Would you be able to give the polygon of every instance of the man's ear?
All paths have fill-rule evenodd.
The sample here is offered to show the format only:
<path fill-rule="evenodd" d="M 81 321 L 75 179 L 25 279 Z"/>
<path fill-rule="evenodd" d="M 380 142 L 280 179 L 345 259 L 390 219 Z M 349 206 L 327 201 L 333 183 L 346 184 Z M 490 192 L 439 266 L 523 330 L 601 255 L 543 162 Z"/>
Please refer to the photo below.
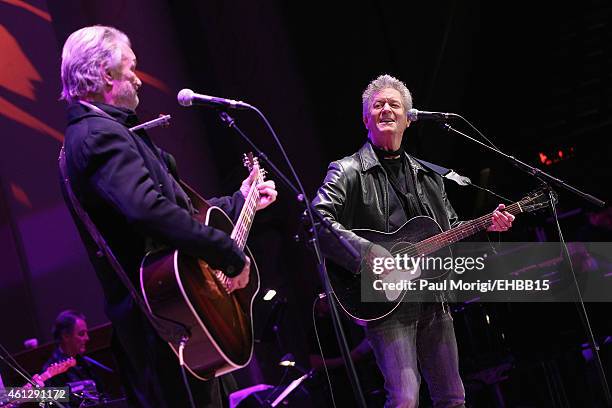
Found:
<path fill-rule="evenodd" d="M 113 78 L 112 72 L 111 69 L 110 69 L 106 68 L 108 69 L 103 69 L 102 74 L 102 75 L 105 85 L 112 86 Z"/>
<path fill-rule="evenodd" d="M 362 118 L 365 128 L 368 129 L 367 124 L 368 117 L 365 115 L 363 116 L 362 117 Z"/>
<path fill-rule="evenodd" d="M 411 120 L 407 119 L 407 127 L 409 127 L 411 123 Z"/>

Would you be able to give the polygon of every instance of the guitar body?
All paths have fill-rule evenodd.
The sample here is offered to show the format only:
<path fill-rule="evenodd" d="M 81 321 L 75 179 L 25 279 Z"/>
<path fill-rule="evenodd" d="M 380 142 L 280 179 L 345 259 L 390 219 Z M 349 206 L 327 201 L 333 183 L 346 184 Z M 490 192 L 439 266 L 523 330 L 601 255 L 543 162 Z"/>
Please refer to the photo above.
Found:
<path fill-rule="evenodd" d="M 399 291 L 393 300 L 389 300 L 384 291 L 374 290 L 373 281 L 379 278 L 372 272 L 371 267 L 362 263 L 360 274 L 356 275 L 335 264 L 328 264 L 330 280 L 335 296 L 344 312 L 358 324 L 364 324 L 385 318 L 395 310 L 405 298 L 407 291 Z M 434 219 L 426 216 L 419 216 L 411 219 L 396 231 L 388 233 L 365 229 L 354 229 L 353 232 L 373 243 L 383 247 L 393 254 L 403 251 L 414 251 L 414 244 L 441 233 L 442 229 Z M 401 273 L 401 279 L 411 280 L 415 278 L 433 280 L 442 278 L 447 272 L 446 270 L 433 270 L 419 271 L 413 274 L 407 273 Z M 430 255 L 444 258 L 452 255 L 450 248 L 446 247 Z M 363 303 L 362 299 L 372 300 Z"/>
<path fill-rule="evenodd" d="M 245 246 L 244 251 L 251 260 L 249 285 L 228 295 L 216 273 L 204 260 L 195 258 L 175 250 L 165 250 L 153 252 L 146 255 L 142 262 L 140 272 L 141 289 L 148 308 L 157 317 L 178 322 L 188 329 L 191 335 L 184 349 L 184 361 L 187 368 L 197 379 L 205 380 L 225 374 L 245 366 L 250 361 L 253 351 L 252 305 L 259 288 L 259 275 L 255 260 L 249 249 Z M 208 207 L 205 213 L 204 224 L 221 230 L 230 234 L 235 225 L 219 207 Z M 173 351 L 178 355 L 178 349 L 176 345 L 169 343 Z"/>

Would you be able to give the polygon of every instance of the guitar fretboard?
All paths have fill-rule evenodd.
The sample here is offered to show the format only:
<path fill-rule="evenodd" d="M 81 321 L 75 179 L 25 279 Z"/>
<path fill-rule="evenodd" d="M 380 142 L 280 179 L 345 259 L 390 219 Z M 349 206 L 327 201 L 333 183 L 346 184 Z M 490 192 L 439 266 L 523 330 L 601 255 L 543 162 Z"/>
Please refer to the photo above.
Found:
<path fill-rule="evenodd" d="M 254 217 L 256 210 L 256 206 L 260 197 L 259 191 L 257 185 L 262 182 L 262 177 L 259 171 L 257 171 L 257 176 L 252 184 L 237 222 L 231 234 L 231 238 L 234 239 L 237 245 L 240 249 L 244 249 Z"/>
<path fill-rule="evenodd" d="M 416 244 L 406 252 L 410 257 L 425 256 L 435 252 L 447 246 L 455 243 L 474 235 L 479 232 L 484 230 L 492 225 L 492 212 L 476 219 L 465 222 L 459 226 L 426 239 Z M 508 206 L 504 210 L 513 215 L 516 215 L 524 211 L 518 202 Z"/>

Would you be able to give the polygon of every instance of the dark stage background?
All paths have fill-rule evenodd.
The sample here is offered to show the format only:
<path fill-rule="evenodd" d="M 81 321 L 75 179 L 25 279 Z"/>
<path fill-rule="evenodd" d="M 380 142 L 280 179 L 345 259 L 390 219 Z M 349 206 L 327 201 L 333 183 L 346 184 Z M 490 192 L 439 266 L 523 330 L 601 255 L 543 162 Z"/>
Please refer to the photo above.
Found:
<path fill-rule="evenodd" d="M 143 122 L 165 112 L 173 116 L 171 127 L 149 132 L 157 143 L 176 156 L 182 177 L 206 196 L 232 193 L 245 175 L 240 156 L 248 149 L 244 142 L 219 123 L 216 113 L 196 108 L 181 108 L 176 102 L 176 92 L 185 86 L 201 93 L 248 101 L 266 113 L 286 147 L 309 195 L 315 193 L 329 162 L 358 150 L 366 136 L 361 119 L 361 92 L 370 80 L 384 72 L 404 80 L 413 93 L 415 108 L 462 113 L 505 151 L 605 200 L 610 198 L 612 107 L 612 4 L 605 0 L 587 0 L 571 6 L 536 2 L 497 3 L 482 1 L 394 2 L 170 1 L 83 1 L 1 0 L 0 5 L 0 120 L 2 143 L 0 170 L 0 317 L 0 342 L 12 352 L 23 350 L 23 339 L 38 338 L 41 343 L 50 341 L 50 327 L 59 310 L 73 307 L 86 313 L 90 327 L 105 323 L 101 290 L 61 198 L 56 166 L 64 128 L 64 103 L 58 101 L 61 46 L 72 31 L 90 24 L 113 25 L 128 34 L 138 59 L 138 69 L 143 82 L 138 113 Z M 464 376 L 474 406 L 494 406 L 496 388 L 475 374 L 511 361 L 513 368 L 498 389 L 509 406 L 554 406 L 558 394 L 574 407 L 588 395 L 598 397 L 579 347 L 586 339 L 573 305 L 491 305 L 456 313 Z M 279 184 L 279 203 L 258 215 L 251 242 L 262 274 L 262 288 L 277 289 L 276 305 L 257 300 L 257 357 L 251 368 L 240 376 L 244 385 L 278 382 L 283 373 L 276 364 L 285 353 L 293 353 L 302 365 L 307 365 L 312 303 L 319 285 L 312 255 L 294 240 L 301 208 L 290 192 Z M 431 123 L 413 123 L 405 135 L 406 148 L 419 157 L 451 168 L 515 200 L 535 186 L 529 179 L 478 146 L 447 133 Z M 449 197 L 464 220 L 491 210 L 498 201 L 471 189 L 448 185 Z M 594 207 L 565 192 L 560 192 L 560 211 L 567 240 L 574 240 Z M 557 240 L 548 213 L 520 217 L 506 240 Z M 281 157 L 261 122 L 250 112 L 236 112 L 235 119 L 278 164 Z M 488 341 L 468 335 L 472 328 L 486 338 L 491 328 L 479 326 L 485 312 L 506 332 L 503 340 Z M 604 317 L 594 323 L 598 335 L 609 335 Z M 602 348 L 606 365 L 609 350 Z M 596 313 L 605 315 L 605 304 Z"/>

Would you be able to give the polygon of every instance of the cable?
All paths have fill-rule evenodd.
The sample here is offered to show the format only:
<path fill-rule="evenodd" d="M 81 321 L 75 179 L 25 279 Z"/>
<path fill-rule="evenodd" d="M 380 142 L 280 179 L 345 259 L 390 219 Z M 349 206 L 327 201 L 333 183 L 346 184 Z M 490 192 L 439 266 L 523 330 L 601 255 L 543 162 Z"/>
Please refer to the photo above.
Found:
<path fill-rule="evenodd" d="M 468 120 L 458 113 L 457 116 L 476 132 L 480 137 L 486 141 L 489 145 L 491 147 L 499 152 L 501 150 L 489 139 L 474 125 Z M 514 202 L 513 201 L 496 193 L 491 190 L 477 185 L 470 182 L 468 184 L 479 189 L 494 195 L 497 197 L 510 203 Z"/>
<path fill-rule="evenodd" d="M 497 193 L 491 190 L 472 183 L 468 181 L 468 185 L 470 185 L 476 188 L 489 193 L 509 203 L 513 203 L 514 201 Z"/>
<path fill-rule="evenodd" d="M 612 399 L 609 386 L 600 356 L 599 352 L 600 348 L 598 343 L 595 338 L 586 309 L 578 281 L 574 270 L 573 265 L 567 244 L 562 233 L 557 213 L 555 202 L 555 198 L 551 189 L 549 192 L 549 198 L 559 237 L 563 249 L 565 253 L 577 294 L 580 311 L 580 316 L 587 331 L 595 359 L 597 368 L 607 406 L 610 406 Z"/>
<path fill-rule="evenodd" d="M 310 204 L 308 201 L 307 196 L 303 187 L 301 181 L 296 172 L 290 160 L 287 155 L 285 150 L 276 133 L 266 117 L 258 108 L 253 106 L 252 108 L 262 119 L 269 130 L 283 157 L 291 173 L 297 184 L 302 195 L 308 216 L 310 220 L 311 225 L 315 225 L 314 218 L 311 211 Z M 316 244 L 315 246 L 315 251 L 319 252 Z M 320 257 L 321 255 L 317 256 Z"/>
<path fill-rule="evenodd" d="M 314 217 L 304 189 L 298 176 L 273 128 L 263 113 L 257 108 L 253 106 L 253 109 L 262 119 L 268 128 L 280 150 L 293 176 L 299 187 L 306 205 L 306 210 L 310 220 L 311 225 L 315 226 Z M 315 333 L 323 362 L 325 371 L 330 389 L 333 406 L 336 407 L 336 406 L 330 379 L 318 334 L 316 323 L 314 306 L 315 307 L 319 297 L 317 297 L 313 304 L 313 321 Z M 315 236 L 318 234 L 315 227 L 313 229 Z M 314 248 L 318 248 L 316 244 Z"/>
<path fill-rule="evenodd" d="M 483 139 L 487 142 L 490 146 L 500 152 L 500 149 L 489 139 L 475 126 L 468 120 L 458 113 L 457 116 L 467 124 Z M 474 184 L 470 182 L 468 184 L 472 185 L 472 186 L 489 193 L 494 195 L 497 197 L 510 203 L 514 202 L 513 201 L 496 193 L 491 190 Z"/>
<path fill-rule="evenodd" d="M 306 194 L 302 184 L 276 133 L 265 116 L 258 108 L 251 106 L 252 110 L 256 112 L 261 118 L 270 132 L 294 178 L 300 189 L 295 187 L 279 169 L 274 166 L 274 165 L 235 124 L 234 120 L 225 112 L 220 112 L 220 117 L 228 126 L 233 128 L 252 146 L 257 150 L 260 157 L 267 161 L 276 174 L 298 195 L 297 198 L 304 203 L 311 225 L 315 225 L 314 218 L 310 202 Z M 357 402 L 357 406 L 366 408 L 366 404 L 353 363 L 350 358 L 349 352 L 339 319 L 338 313 L 333 302 L 330 305 L 334 326 L 343 358 L 347 367 L 347 371 Z M 323 258 L 318 242 L 318 235 L 315 227 L 313 229 L 313 245 L 317 260 L 320 274 L 327 294 L 332 292 L 331 284 L 328 277 L 325 272 L 325 266 Z M 357 256 L 355 249 L 347 244 L 350 252 Z"/>
<path fill-rule="evenodd" d="M 9 358 L 12 362 L 6 359 L 0 354 L 0 359 L 12 369 L 25 379 L 27 383 L 31 385 L 36 388 L 40 387 L 32 378 L 27 371 L 22 367 L 19 364 L 8 352 L 0 342 L 0 347 L 3 351 Z M 51 402 L 61 408 L 65 408 L 65 406 L 58 401 Z"/>
<path fill-rule="evenodd" d="M 188 396 L 191 408 L 196 408 L 190 386 L 188 382 L 187 376 L 185 370 L 184 359 L 183 354 L 184 348 L 188 338 L 184 337 L 180 340 L 179 349 L 179 362 L 181 370 L 183 380 Z"/>
<path fill-rule="evenodd" d="M 471 128 L 477 132 L 479 136 L 489 143 L 490 146 L 499 151 L 501 150 L 490 140 L 477 128 L 470 122 L 462 116 L 458 114 L 456 115 L 471 127 Z"/>
<path fill-rule="evenodd" d="M 0 347 L 2 350 L 8 357 L 12 361 L 9 361 L 0 355 L 0 359 L 2 359 L 10 368 L 16 372 L 22 377 L 30 384 L 34 386 L 38 385 L 33 381 L 32 377 L 12 356 L 0 342 Z"/>
<path fill-rule="evenodd" d="M 313 325 L 317 342 L 322 360 L 329 387 L 331 397 L 332 401 L 333 407 L 336 408 L 336 405 L 334 396 L 333 389 L 327 366 L 325 362 L 325 358 L 318 333 L 316 319 L 315 310 L 317 302 L 321 299 L 320 295 L 315 298 L 313 303 L 312 312 Z"/>
<path fill-rule="evenodd" d="M 27 373 L 27 370 L 26 370 L 18 363 L 7 349 L 0 343 L 0 348 L 13 363 L 15 366 L 19 367 L 20 370 L 26 373 Z"/>

